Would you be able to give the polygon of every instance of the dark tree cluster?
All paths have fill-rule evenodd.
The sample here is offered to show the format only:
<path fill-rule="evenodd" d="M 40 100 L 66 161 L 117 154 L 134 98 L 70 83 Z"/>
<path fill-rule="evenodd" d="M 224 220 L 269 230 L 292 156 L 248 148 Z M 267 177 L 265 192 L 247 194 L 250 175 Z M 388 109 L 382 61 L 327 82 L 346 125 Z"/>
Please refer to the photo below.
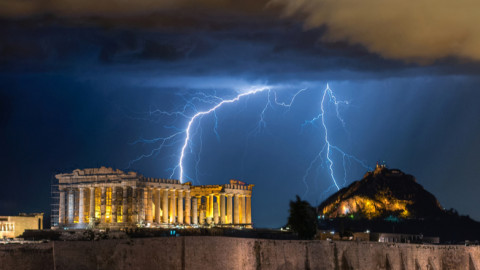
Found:
<path fill-rule="evenodd" d="M 313 239 L 316 233 L 317 227 L 317 221 L 315 208 L 311 206 L 308 202 L 303 200 L 297 195 L 296 197 L 296 201 L 290 201 L 290 206 L 288 222 L 287 226 L 293 231 L 298 234 L 299 239 Z"/>

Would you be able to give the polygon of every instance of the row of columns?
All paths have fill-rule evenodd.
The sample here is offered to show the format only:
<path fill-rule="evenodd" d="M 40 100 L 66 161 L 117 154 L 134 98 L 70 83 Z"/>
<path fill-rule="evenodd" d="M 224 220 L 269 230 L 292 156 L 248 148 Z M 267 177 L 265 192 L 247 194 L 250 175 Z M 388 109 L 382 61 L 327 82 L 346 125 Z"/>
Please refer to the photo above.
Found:
<path fill-rule="evenodd" d="M 137 197 L 137 191 L 136 187 L 130 187 L 131 193 L 131 210 L 129 216 L 129 207 L 128 186 L 113 186 L 109 187 L 103 186 L 101 187 L 93 187 L 89 188 L 81 187 L 78 188 L 78 223 L 84 223 L 85 219 L 85 194 L 86 190 L 89 190 L 89 208 L 88 210 L 89 222 L 93 222 L 97 217 L 95 213 L 98 205 L 100 209 L 99 213 L 100 223 L 106 223 L 107 207 L 107 188 L 111 188 L 111 191 L 108 205 L 111 207 L 109 212 L 110 216 L 109 219 L 116 224 L 119 204 L 117 198 L 117 189 L 122 189 L 122 197 L 121 201 L 122 211 L 122 222 L 127 222 L 127 219 L 130 215 L 135 223 L 135 215 L 137 211 L 138 204 L 136 199 Z M 59 204 L 59 223 L 65 223 L 65 217 L 68 224 L 74 223 L 75 213 L 75 207 L 74 188 L 65 189 L 60 191 Z M 97 205 L 96 200 L 96 188 L 100 188 L 100 204 Z"/>
<path fill-rule="evenodd" d="M 206 197 L 205 204 L 205 216 L 212 219 L 213 223 L 218 224 L 251 224 L 251 195 L 235 194 L 228 194 L 223 193 L 219 194 L 210 194 Z M 197 199 L 198 207 L 201 203 L 201 196 L 198 196 Z M 215 202 L 214 197 L 217 197 Z"/>
<path fill-rule="evenodd" d="M 107 205 L 110 206 L 110 216 L 108 220 L 112 223 L 125 222 L 137 223 L 143 220 L 147 223 L 168 224 L 204 224 L 204 220 L 210 218 L 210 222 L 217 224 L 251 224 L 251 196 L 238 194 L 209 194 L 205 201 L 205 209 L 200 209 L 202 196 L 191 197 L 190 190 L 184 190 L 153 188 L 143 188 L 131 187 L 130 198 L 127 186 L 100 186 L 100 223 L 106 223 Z M 60 192 L 59 223 L 65 223 L 72 224 L 75 219 L 75 205 L 74 190 L 71 188 Z M 78 195 L 78 223 L 85 223 L 85 191 L 89 188 L 89 222 L 94 222 L 96 213 L 95 187 L 90 188 L 80 187 Z M 117 218 L 117 209 L 122 206 L 122 221 Z M 117 198 L 117 188 L 122 188 L 122 198 Z M 112 188 L 111 195 L 107 198 L 107 188 Z"/>
<path fill-rule="evenodd" d="M 15 226 L 14 223 L 3 223 L 1 224 L 0 225 L 0 232 L 14 231 L 15 230 Z"/>

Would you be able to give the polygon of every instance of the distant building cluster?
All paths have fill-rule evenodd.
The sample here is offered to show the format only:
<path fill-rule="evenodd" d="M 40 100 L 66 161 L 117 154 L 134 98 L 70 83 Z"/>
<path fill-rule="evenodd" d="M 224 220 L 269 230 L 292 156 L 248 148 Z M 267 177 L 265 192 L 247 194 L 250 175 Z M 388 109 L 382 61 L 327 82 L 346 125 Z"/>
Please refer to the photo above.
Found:
<path fill-rule="evenodd" d="M 58 174 L 58 203 L 54 204 L 52 212 L 54 215 L 52 228 L 118 228 L 135 226 L 154 227 L 190 226 L 195 227 L 201 226 L 252 227 L 251 210 L 251 199 L 254 185 L 231 179 L 229 184 L 193 186 L 190 182 L 181 184 L 178 180 L 149 178 L 135 172 L 126 172 L 103 167 L 82 170 L 78 169 L 70 173 Z"/>
<path fill-rule="evenodd" d="M 439 244 L 440 242 L 440 238 L 438 237 L 428 237 L 424 236 L 421 234 L 411 234 L 389 233 L 374 233 L 376 234 L 372 234 L 373 238 L 374 241 L 392 243 L 390 242 L 397 243 L 420 243 Z"/>
<path fill-rule="evenodd" d="M 340 240 L 363 241 L 370 241 L 386 243 L 415 243 L 436 244 L 440 244 L 440 237 L 428 237 L 421 234 L 413 234 L 391 233 L 372 232 L 368 231 L 364 232 L 354 232 L 348 236 L 341 236 L 339 232 L 323 230 L 319 230 L 316 235 L 314 239 L 321 240 Z"/>
<path fill-rule="evenodd" d="M 21 213 L 17 216 L 0 216 L 0 239 L 10 238 L 14 238 L 18 237 L 23 234 L 25 230 L 39 230 L 43 229 L 43 213 L 35 213 L 29 214 Z"/>

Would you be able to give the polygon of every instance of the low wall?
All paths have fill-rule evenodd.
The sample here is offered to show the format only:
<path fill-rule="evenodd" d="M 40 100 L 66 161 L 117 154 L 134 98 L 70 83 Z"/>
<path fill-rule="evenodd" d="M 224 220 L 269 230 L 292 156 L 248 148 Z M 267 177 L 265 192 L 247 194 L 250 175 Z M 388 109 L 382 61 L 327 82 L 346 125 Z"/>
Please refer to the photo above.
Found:
<path fill-rule="evenodd" d="M 363 269 L 367 270 L 378 269 L 392 269 L 405 270 L 410 269 L 461 270 L 480 270 L 480 247 L 403 244 L 390 244 L 370 242 L 339 242 L 249 239 L 243 238 L 191 236 L 187 237 L 126 239 L 118 240 L 52 242 L 43 244 L 13 245 L 0 245 L 0 269 L 151 269 L 308 269 Z"/>

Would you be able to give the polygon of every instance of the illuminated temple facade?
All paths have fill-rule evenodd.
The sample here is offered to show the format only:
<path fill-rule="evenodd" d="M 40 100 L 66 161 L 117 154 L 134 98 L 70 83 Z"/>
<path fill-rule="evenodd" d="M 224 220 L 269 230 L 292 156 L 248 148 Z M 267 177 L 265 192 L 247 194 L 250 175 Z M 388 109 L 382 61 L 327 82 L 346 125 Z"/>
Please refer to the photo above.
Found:
<path fill-rule="evenodd" d="M 135 172 L 125 172 L 110 168 L 102 167 L 81 170 L 77 169 L 71 173 L 57 174 L 59 194 L 58 215 L 58 228 L 117 228 L 137 226 L 152 227 L 160 227 L 183 226 L 187 227 L 208 226 L 242 227 L 251 228 L 251 198 L 253 185 L 236 180 L 230 180 L 229 184 L 193 186 L 190 182 L 181 184 L 179 180 L 148 178 Z"/>

